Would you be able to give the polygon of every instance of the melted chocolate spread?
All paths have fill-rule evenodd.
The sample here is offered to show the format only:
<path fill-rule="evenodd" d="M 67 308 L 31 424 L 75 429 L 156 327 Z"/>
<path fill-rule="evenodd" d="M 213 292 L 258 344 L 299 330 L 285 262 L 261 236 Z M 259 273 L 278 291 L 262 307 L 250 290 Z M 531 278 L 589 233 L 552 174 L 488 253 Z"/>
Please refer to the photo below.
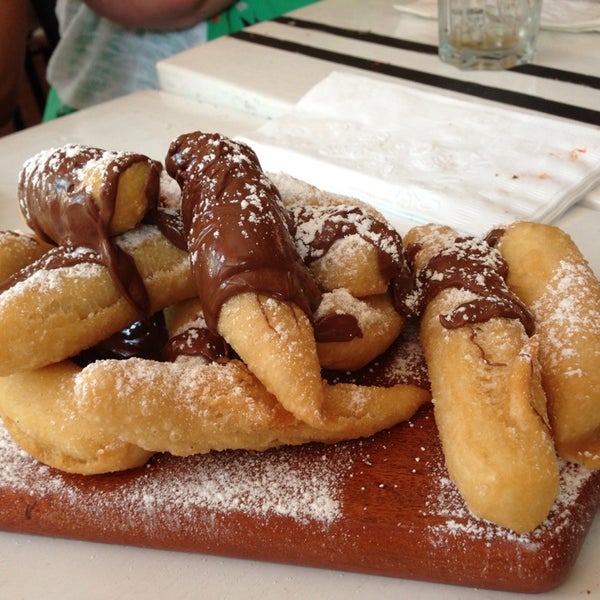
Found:
<path fill-rule="evenodd" d="M 364 337 L 355 315 L 343 314 L 329 314 L 316 320 L 314 324 L 314 331 L 316 342 L 340 342 L 351 341 L 352 339 Z"/>
<path fill-rule="evenodd" d="M 208 329 L 216 334 L 219 314 L 222 306 L 228 299 L 240 293 L 250 291 L 287 301 L 295 302 L 309 317 L 320 301 L 320 293 L 297 253 L 290 232 L 289 216 L 282 204 L 278 191 L 265 175 L 254 152 L 247 145 L 235 142 L 220 135 L 196 132 L 182 135 L 171 144 L 165 161 L 167 171 L 179 184 L 182 190 L 182 216 L 192 268 Z"/>
<path fill-rule="evenodd" d="M 292 208 L 295 225 L 295 240 L 306 263 L 310 264 L 324 255 L 336 241 L 347 236 L 357 235 L 377 248 L 379 268 L 382 277 L 390 281 L 395 307 L 400 312 L 405 312 L 401 299 L 411 287 L 411 277 L 404 257 L 402 237 L 394 228 L 365 211 L 362 207 L 352 206 L 338 206 L 328 207 L 304 205 Z"/>
<path fill-rule="evenodd" d="M 68 145 L 37 156 L 26 162 L 20 174 L 18 190 L 19 203 L 26 222 L 40 237 L 59 246 L 92 248 L 99 256 L 101 264 L 109 268 L 112 277 L 122 293 L 141 314 L 146 314 L 149 303 L 145 288 L 132 258 L 112 242 L 109 237 L 108 228 L 114 213 L 119 179 L 122 172 L 137 162 L 146 161 L 150 164 L 154 175 L 150 177 L 146 194 L 149 199 L 158 199 L 160 165 L 145 156 L 133 153 L 111 153 L 97 148 L 75 145 Z M 85 170 L 98 161 L 102 161 L 102 183 L 99 197 L 95 199 L 81 177 Z"/>
<path fill-rule="evenodd" d="M 153 360 L 163 360 L 163 349 L 168 340 L 168 335 L 162 310 L 151 317 L 135 322 L 128 327 L 104 340 L 93 347 L 82 352 L 72 359 L 82 367 L 97 360 L 106 359 L 126 359 L 135 357 Z"/>
<path fill-rule="evenodd" d="M 157 226 L 164 237 L 175 246 L 181 250 L 187 251 L 187 238 L 180 210 L 164 210 L 158 209 L 151 211 L 147 217 L 147 221 Z"/>
<path fill-rule="evenodd" d="M 209 331 L 206 327 L 191 327 L 170 339 L 165 349 L 164 359 L 169 361 L 173 361 L 179 356 L 200 356 L 211 362 L 224 363 L 228 361 L 233 355 L 233 351 L 228 345 L 222 337 Z"/>
<path fill-rule="evenodd" d="M 329 207 L 305 205 L 293 207 L 292 214 L 294 219 L 296 243 L 301 246 L 304 260 L 308 264 L 323 256 L 338 239 L 353 235 L 357 235 L 369 242 L 373 243 L 378 251 L 379 267 L 383 277 L 387 279 L 397 276 L 404 267 L 404 262 L 401 235 L 387 224 L 377 219 L 360 207 L 354 206 L 335 206 Z"/>
<path fill-rule="evenodd" d="M 209 330 L 215 333 L 220 308 L 227 299 L 243 291 L 249 291 L 296 302 L 310 318 L 320 299 L 320 294 L 304 266 L 322 256 L 339 238 L 356 234 L 371 242 L 378 249 L 379 267 L 383 276 L 390 280 L 396 307 L 404 307 L 398 300 L 406 291 L 410 277 L 404 258 L 401 237 L 393 228 L 357 207 L 325 207 L 301 206 L 287 212 L 275 187 L 265 176 L 255 154 L 248 146 L 234 142 L 220 135 L 197 132 L 181 136 L 172 143 L 166 158 L 166 170 L 182 188 L 182 208 L 180 217 L 174 212 L 156 211 L 152 218 L 171 242 L 189 251 L 200 297 Z M 313 322 L 317 342 L 347 341 L 363 335 L 354 316 L 337 315 Z"/>
<path fill-rule="evenodd" d="M 440 315 L 440 321 L 445 328 L 452 329 L 471 324 L 484 322 L 497 317 L 520 320 L 529 336 L 534 333 L 534 319 L 525 306 L 509 288 L 505 280 L 509 268 L 501 255 L 493 246 L 499 237 L 499 231 L 495 230 L 485 239 L 471 237 L 455 239 L 455 243 L 431 258 L 426 266 L 416 274 L 415 289 L 406 300 L 411 312 L 417 316 L 421 315 L 430 300 L 443 290 L 453 287 L 470 291 L 475 295 L 474 299 L 464 303 L 446 314 Z M 407 256 L 414 256 L 420 248 L 414 247 L 408 249 Z"/>
<path fill-rule="evenodd" d="M 169 174 L 175 178 L 182 189 L 182 210 L 159 210 L 154 206 L 146 220 L 157 224 L 166 238 L 178 247 L 189 251 L 209 328 L 194 327 L 167 342 L 164 324 L 155 318 L 142 320 L 76 357 L 80 364 L 103 358 L 127 358 L 131 356 L 171 360 L 180 355 L 200 355 L 212 361 L 223 362 L 232 357 L 232 350 L 215 331 L 221 305 L 230 297 L 242 291 L 252 291 L 297 303 L 310 318 L 320 299 L 320 294 L 297 251 L 291 233 L 305 228 L 310 220 L 317 218 L 319 225 L 305 251 L 308 264 L 322 255 L 341 237 L 358 234 L 378 247 L 380 270 L 392 283 L 392 289 L 405 292 L 408 271 L 403 258 L 401 237 L 395 230 L 357 207 L 303 207 L 291 216 L 282 205 L 278 191 L 262 172 L 257 158 L 250 148 L 218 135 L 195 133 L 182 136 L 171 145 L 166 162 Z M 61 245 L 2 284 L 0 293 L 40 269 L 46 270 L 86 262 L 106 265 L 123 292 L 142 313 L 148 305 L 146 293 L 132 259 L 110 242 L 107 229 L 114 211 L 119 172 L 137 160 L 151 160 L 136 154 L 111 155 L 112 161 L 106 168 L 100 204 L 81 185 L 75 173 L 89 162 L 105 158 L 105 151 L 88 147 L 66 146 L 35 163 L 26 165 L 20 177 L 19 196 L 22 210 L 30 226 L 43 238 Z M 363 335 L 354 316 L 339 314 L 320 319 L 314 324 L 316 340 L 320 342 L 348 341 Z M 147 190 L 156 197 L 159 190 Z"/>

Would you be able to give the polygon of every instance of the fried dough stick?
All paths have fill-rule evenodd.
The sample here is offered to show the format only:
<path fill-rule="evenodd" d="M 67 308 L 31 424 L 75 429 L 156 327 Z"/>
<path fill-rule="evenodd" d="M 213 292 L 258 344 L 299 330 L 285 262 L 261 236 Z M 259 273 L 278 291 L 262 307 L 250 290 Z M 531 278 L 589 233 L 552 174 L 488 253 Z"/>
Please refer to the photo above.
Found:
<path fill-rule="evenodd" d="M 0 375 L 35 369 L 71 357 L 126 327 L 139 318 L 136 310 L 124 296 L 112 277 L 108 268 L 99 261 L 97 255 L 89 250 L 58 248 L 52 250 L 14 275 L 14 280 L 9 279 L 0 294 Z M 147 292 L 152 313 L 174 303 L 196 295 L 189 265 L 188 253 L 173 246 L 154 226 L 142 225 L 135 229 L 115 238 L 115 243 L 132 257 Z"/>
<path fill-rule="evenodd" d="M 224 449 L 244 449 L 261 450 L 288 444 L 301 444 L 313 441 L 328 443 L 367 436 L 408 419 L 430 398 L 428 392 L 415 386 L 400 384 L 392 387 L 362 386 L 344 383 L 325 386 L 322 426 L 314 427 L 296 419 L 262 385 L 240 361 L 232 360 L 225 365 L 207 364 L 197 357 L 174 363 L 155 363 L 151 367 L 146 360 L 98 361 L 82 369 L 67 361 L 33 371 L 0 378 L 0 413 L 10 434 L 23 449 L 41 462 L 65 471 L 86 474 L 123 470 L 144 464 L 156 450 L 182 456 Z M 128 389 L 126 402 L 122 397 L 123 389 Z"/>
<path fill-rule="evenodd" d="M 527 324 L 526 312 L 502 285 L 499 254 L 483 240 L 470 239 L 455 243 L 456 233 L 450 229 L 431 225 L 412 229 L 404 239 L 409 253 L 413 254 L 420 280 L 426 288 L 426 307 L 422 316 L 421 337 L 431 382 L 435 417 L 449 473 L 471 511 L 478 516 L 520 533 L 532 530 L 545 519 L 558 493 L 558 463 L 553 442 L 546 423 L 545 397 L 541 385 L 537 358 L 538 346 L 536 337 L 529 338 L 519 317 Z"/>
<path fill-rule="evenodd" d="M 256 156 L 249 147 L 217 134 L 194 132 L 179 137 L 171 143 L 165 162 L 168 173 L 178 182 L 182 190 L 182 215 L 192 267 L 208 328 L 224 337 L 248 367 L 283 406 L 298 418 L 314 426 L 320 422 L 323 388 L 311 316 L 320 299 L 320 293 L 297 253 L 289 229 L 291 223 L 277 190 L 263 172 Z"/>
<path fill-rule="evenodd" d="M 540 360 L 542 367 L 542 380 L 548 400 L 548 410 L 554 438 L 559 454 L 565 459 L 593 469 L 600 469 L 600 283 L 577 247 L 568 235 L 557 227 L 527 222 L 518 222 L 508 226 L 498 243 L 498 248 L 509 265 L 508 284 L 528 307 L 535 317 L 537 334 L 540 339 Z"/>
<path fill-rule="evenodd" d="M 142 282 L 132 259 L 109 239 L 133 229 L 158 202 L 161 166 L 144 155 L 131 152 L 113 152 L 85 145 L 68 144 L 62 147 L 41 151 L 26 161 L 19 175 L 18 197 L 21 210 L 26 222 L 39 237 L 55 244 L 71 248 L 86 247 L 97 252 L 123 294 L 143 317 L 147 309 L 149 301 Z"/>

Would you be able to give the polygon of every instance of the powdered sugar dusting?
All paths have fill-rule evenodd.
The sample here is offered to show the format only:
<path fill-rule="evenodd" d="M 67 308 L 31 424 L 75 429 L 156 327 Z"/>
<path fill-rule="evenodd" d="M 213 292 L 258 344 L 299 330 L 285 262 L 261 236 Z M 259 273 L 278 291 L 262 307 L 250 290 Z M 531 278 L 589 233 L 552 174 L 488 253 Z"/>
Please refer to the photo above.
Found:
<path fill-rule="evenodd" d="M 341 448 L 327 454 L 307 453 L 300 462 L 286 452 L 239 452 L 227 453 L 227 460 L 218 453 L 194 456 L 181 461 L 179 468 L 161 468 L 161 461 L 174 459 L 160 456 L 121 485 L 94 491 L 99 478 L 88 478 L 89 486 L 79 486 L 80 478 L 62 474 L 38 462 L 29 456 L 14 443 L 4 427 L 0 425 L 0 487 L 37 497 L 58 495 L 61 503 L 100 514 L 119 507 L 131 522 L 152 528 L 153 515 L 160 515 L 162 523 L 169 520 L 198 519 L 209 513 L 234 511 L 265 519 L 275 516 L 289 517 L 299 522 L 316 522 L 325 527 L 334 522 L 342 513 L 341 486 L 342 474 L 352 468 L 352 462 L 347 451 Z"/>
<path fill-rule="evenodd" d="M 47 269 L 43 268 L 44 263 L 42 258 L 38 263 L 43 267 L 35 271 L 26 279 L 22 281 L 18 281 L 0 295 L 0 310 L 4 310 L 14 304 L 15 298 L 23 294 L 31 293 L 30 290 L 35 289 L 40 294 L 47 293 L 51 290 L 56 289 L 62 289 L 65 284 L 64 272 L 58 269 Z M 90 279 L 98 276 L 101 267 L 93 262 L 81 262 L 69 267 L 70 281 L 77 280 Z M 78 255 L 85 256 L 89 256 L 94 253 L 84 248 L 78 248 L 70 252 L 63 252 L 65 257 L 70 257 Z M 46 255 L 46 258 L 51 255 Z"/>
<path fill-rule="evenodd" d="M 371 244 L 390 256 L 395 263 L 400 263 L 403 259 L 401 255 L 401 243 L 393 230 L 382 227 L 381 222 L 358 206 L 354 205 L 318 206 L 312 206 L 304 204 L 299 204 L 288 207 L 296 223 L 295 238 L 296 246 L 301 257 L 308 262 L 320 258 L 329 250 L 329 246 L 316 243 L 326 229 L 332 229 L 339 232 L 334 238 L 347 244 L 344 251 L 351 248 L 362 240 L 366 240 Z"/>
<path fill-rule="evenodd" d="M 588 265 L 565 261 L 561 261 L 548 286 L 548 291 L 531 305 L 531 311 L 541 322 L 543 326 L 538 326 L 544 337 L 543 350 L 547 356 L 550 369 L 558 368 L 562 361 L 573 359 L 575 365 L 582 339 L 592 339 L 600 333 L 600 307 L 586 300 L 594 286 L 600 290 L 598 283 Z M 582 378 L 583 372 L 578 369 L 572 369 L 567 375 Z M 596 355 L 600 350 L 596 347 Z"/>
<path fill-rule="evenodd" d="M 324 294 L 315 315 L 315 321 L 329 314 L 347 314 L 354 315 L 358 322 L 359 326 L 363 331 L 374 330 L 378 327 L 384 327 L 385 317 L 384 311 L 355 297 L 345 288 L 339 288 Z"/>
<path fill-rule="evenodd" d="M 127 156 L 127 152 L 121 152 L 102 150 L 78 144 L 68 144 L 60 148 L 51 148 L 40 152 L 26 160 L 22 168 L 21 179 L 43 189 L 48 181 L 62 168 L 65 159 L 76 158 L 80 155 L 86 153 L 87 159 L 84 164 L 76 166 L 69 174 L 72 180 L 73 189 L 69 190 L 70 194 L 81 190 L 85 190 L 91 193 L 93 188 L 99 182 L 106 181 L 112 172 L 118 172 L 119 168 L 118 164 Z"/>
<path fill-rule="evenodd" d="M 563 530 L 574 525 L 571 508 L 592 474 L 588 469 L 561 460 L 560 467 L 560 484 L 559 493 L 545 521 L 533 531 L 525 534 L 518 534 L 491 522 L 480 519 L 471 513 L 461 496 L 458 489 L 448 476 L 443 467 L 438 471 L 439 485 L 436 492 L 427 498 L 426 506 L 432 510 L 424 515 L 435 515 L 442 520 L 428 529 L 433 545 L 443 545 L 448 536 L 454 537 L 467 536 L 471 539 L 480 539 L 485 541 L 488 546 L 498 539 L 504 539 L 535 549 L 542 544 L 542 538 L 550 527 L 556 537 Z"/>

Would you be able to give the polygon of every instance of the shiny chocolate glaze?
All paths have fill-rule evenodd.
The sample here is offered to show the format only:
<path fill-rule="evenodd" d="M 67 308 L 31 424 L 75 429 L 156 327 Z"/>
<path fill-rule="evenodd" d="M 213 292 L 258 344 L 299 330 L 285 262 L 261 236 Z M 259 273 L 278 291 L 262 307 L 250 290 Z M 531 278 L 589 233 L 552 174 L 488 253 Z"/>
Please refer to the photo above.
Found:
<path fill-rule="evenodd" d="M 205 327 L 198 327 L 194 326 L 171 338 L 165 348 L 164 359 L 168 361 L 173 361 L 179 356 L 200 356 L 211 362 L 225 363 L 235 354 L 222 337 L 210 331 Z"/>
<path fill-rule="evenodd" d="M 534 332 L 535 327 L 533 318 L 526 307 L 510 289 L 505 280 L 509 268 L 500 254 L 493 246 L 501 233 L 495 229 L 488 238 L 464 237 L 457 238 L 454 243 L 431 258 L 425 267 L 417 272 L 414 291 L 405 299 L 411 313 L 417 316 L 421 315 L 430 301 L 443 290 L 453 288 L 467 290 L 474 295 L 473 299 L 462 304 L 446 314 L 440 315 L 440 321 L 445 328 L 452 329 L 471 324 L 484 322 L 496 317 L 520 320 L 529 336 Z M 415 256 L 419 250 L 418 246 L 407 248 L 407 257 Z"/>
<path fill-rule="evenodd" d="M 149 213 L 146 220 L 150 223 L 157 226 L 164 237 L 175 246 L 183 251 L 187 251 L 187 237 L 180 210 L 165 210 L 157 208 Z"/>
<path fill-rule="evenodd" d="M 135 322 L 128 327 L 104 340 L 98 344 L 82 352 L 72 359 L 82 367 L 97 360 L 108 359 L 126 359 L 135 357 L 153 360 L 163 360 L 163 350 L 169 338 L 162 311 L 150 317 Z"/>
<path fill-rule="evenodd" d="M 314 332 L 316 341 L 321 343 L 330 342 L 339 342 L 350 341 L 353 339 L 363 337 L 363 333 L 355 316 L 349 314 L 338 313 L 326 315 L 317 319 L 314 324 Z"/>
<path fill-rule="evenodd" d="M 294 221 L 294 237 L 304 261 L 309 264 L 323 256 L 337 240 L 348 236 L 357 235 L 374 245 L 378 252 L 379 268 L 383 278 L 390 279 L 397 276 L 405 267 L 402 239 L 399 233 L 388 224 L 376 218 L 361 207 L 340 205 L 336 206 L 325 206 L 301 205 L 293 207 L 291 211 Z"/>
<path fill-rule="evenodd" d="M 221 135 L 196 132 L 182 135 L 172 142 L 165 160 L 167 171 L 179 184 L 182 190 L 182 216 L 192 268 L 207 325 L 212 332 L 216 332 L 221 307 L 230 298 L 240 293 L 251 291 L 286 301 L 293 301 L 310 317 L 320 301 L 320 293 L 296 251 L 290 232 L 289 216 L 282 204 L 279 192 L 262 171 L 257 156 L 247 145 L 235 142 Z"/>
<path fill-rule="evenodd" d="M 336 314 L 314 320 L 313 325 L 316 342 L 335 342 L 348 341 L 357 337 L 362 337 L 362 332 L 355 317 L 347 314 Z M 151 221 L 158 226 L 165 237 L 175 245 L 184 250 L 187 248 L 186 239 L 181 213 L 175 211 L 155 210 L 150 217 Z M 204 349 L 195 353 L 205 356 L 212 355 L 212 349 Z M 329 248 L 338 238 L 331 238 L 326 244 Z M 344 232 L 339 228 L 336 235 L 343 236 Z M 296 249 L 300 245 L 296 239 Z M 319 243 L 324 243 L 323 238 Z M 292 213 L 293 218 L 296 213 Z"/>
<path fill-rule="evenodd" d="M 323 256 L 336 241 L 347 236 L 358 236 L 370 243 L 377 249 L 378 255 L 379 270 L 383 278 L 389 280 L 396 310 L 403 313 L 405 308 L 402 299 L 412 286 L 412 279 L 404 256 L 402 239 L 399 233 L 390 225 L 358 206 L 328 206 L 298 205 L 291 209 L 295 225 L 294 236 L 301 255 L 308 265 Z"/>
<path fill-rule="evenodd" d="M 152 167 L 146 194 L 151 203 L 158 200 L 160 165 L 147 157 L 140 154 L 123 152 L 115 153 L 92 147 L 76 145 L 67 145 L 60 148 L 42 152 L 27 161 L 19 175 L 18 196 L 21 210 L 28 225 L 43 239 L 60 246 L 92 248 L 101 258 L 101 262 L 108 267 L 115 282 L 123 294 L 141 314 L 145 314 L 149 304 L 145 288 L 133 260 L 110 240 L 108 228 L 115 209 L 119 177 L 124 171 L 136 162 L 145 161 Z M 102 179 L 99 196 L 95 198 L 85 180 L 86 174 L 98 166 Z"/>

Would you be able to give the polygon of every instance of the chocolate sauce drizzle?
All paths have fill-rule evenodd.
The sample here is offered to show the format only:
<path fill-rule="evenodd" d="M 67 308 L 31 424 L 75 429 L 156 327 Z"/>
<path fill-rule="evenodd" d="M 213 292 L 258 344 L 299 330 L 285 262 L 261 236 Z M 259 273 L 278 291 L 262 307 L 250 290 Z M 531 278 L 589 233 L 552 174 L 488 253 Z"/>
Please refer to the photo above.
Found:
<path fill-rule="evenodd" d="M 100 262 L 108 268 L 115 283 L 121 292 L 141 315 L 147 314 L 149 302 L 145 287 L 132 258 L 117 246 L 109 237 L 109 225 L 114 213 L 120 175 L 133 164 L 143 161 L 148 162 L 152 173 L 145 193 L 152 202 L 158 199 L 160 164 L 140 154 L 123 152 L 113 153 L 93 147 L 76 145 L 68 145 L 38 155 L 26 162 L 20 174 L 18 189 L 19 203 L 26 222 L 36 234 L 48 242 L 69 248 L 84 247 L 92 249 L 100 258 Z M 102 180 L 99 197 L 95 198 L 81 177 L 84 170 L 96 161 L 106 161 L 101 170 Z"/>
<path fill-rule="evenodd" d="M 162 310 L 150 317 L 137 321 L 94 346 L 79 353 L 73 360 L 82 367 L 97 360 L 108 359 L 117 359 L 122 360 L 134 357 L 158 361 L 164 359 L 163 350 L 168 340 L 168 334 Z"/>
<path fill-rule="evenodd" d="M 535 329 L 534 320 L 526 307 L 510 289 L 505 281 L 508 270 L 507 264 L 494 246 L 500 234 L 496 229 L 486 238 L 469 237 L 456 239 L 454 244 L 444 249 L 429 260 L 426 266 L 417 272 L 414 291 L 405 298 L 405 303 L 409 311 L 415 316 L 420 316 L 429 302 L 442 290 L 453 288 L 467 290 L 475 295 L 473 299 L 462 304 L 446 314 L 439 315 L 441 324 L 448 329 L 452 329 L 471 324 L 484 322 L 496 317 L 520 320 L 528 335 L 532 335 Z M 406 253 L 410 260 L 419 251 L 419 247 L 410 247 Z"/>
<path fill-rule="evenodd" d="M 211 361 L 223 362 L 232 358 L 233 352 L 216 331 L 220 309 L 226 300 L 239 293 L 249 291 L 296 303 L 312 319 L 322 296 L 305 266 L 327 252 L 337 239 L 350 235 L 359 235 L 378 248 L 379 266 L 382 275 L 390 280 L 395 299 L 406 296 L 406 282 L 410 276 L 404 259 L 401 237 L 394 229 L 358 207 L 301 207 L 290 214 L 283 205 L 278 190 L 264 174 L 252 149 L 220 135 L 197 132 L 180 136 L 172 143 L 166 157 L 166 169 L 182 189 L 182 210 L 159 210 L 154 204 L 144 220 L 156 224 L 168 240 L 188 252 L 208 327 L 193 327 L 167 342 L 164 325 L 157 317 L 144 318 L 76 358 L 83 364 L 101 358 L 127 358 L 131 356 L 173 360 L 179 355 L 200 355 Z M 111 241 L 107 229 L 114 213 L 119 174 L 136 161 L 149 160 L 155 173 L 147 193 L 157 200 L 160 166 L 143 155 L 128 153 L 112 153 L 85 146 L 64 146 L 26 163 L 19 180 L 19 202 L 28 224 L 41 237 L 59 246 L 0 285 L 0 293 L 40 269 L 45 270 L 87 262 L 108 266 L 115 282 L 142 317 L 146 317 L 149 303 L 144 285 L 132 259 Z M 363 334 L 353 315 L 336 314 L 314 321 L 315 336 L 318 342 L 348 341 Z M 104 159 L 101 198 L 94 198 L 77 175 L 89 162 Z M 316 219 L 319 224 L 307 246 L 292 237 Z"/>
<path fill-rule="evenodd" d="M 225 363 L 232 358 L 234 354 L 232 350 L 222 337 L 210 331 L 205 327 L 200 327 L 194 326 L 171 338 L 165 348 L 164 359 L 168 361 L 173 361 L 180 356 L 200 356 L 211 362 L 216 362 L 221 364 Z"/>
<path fill-rule="evenodd" d="M 310 317 L 320 301 L 320 293 L 295 249 L 290 233 L 289 216 L 282 204 L 279 192 L 262 171 L 257 157 L 250 147 L 217 134 L 195 132 L 179 136 L 170 146 L 165 162 L 167 171 L 179 184 L 182 190 L 182 216 L 192 268 L 208 329 L 216 334 L 219 314 L 222 306 L 228 299 L 240 293 L 250 291 L 295 303 Z"/>
<path fill-rule="evenodd" d="M 341 205 L 329 207 L 306 205 L 298 205 L 291 210 L 295 225 L 294 232 L 295 241 L 305 262 L 309 264 L 323 256 L 336 241 L 347 236 L 357 235 L 374 246 L 377 250 L 379 270 L 383 278 L 389 280 L 396 309 L 400 312 L 404 312 L 404 306 L 400 299 L 404 296 L 411 287 L 411 276 L 404 257 L 402 239 L 399 233 L 388 224 L 365 211 L 362 207 Z"/>

